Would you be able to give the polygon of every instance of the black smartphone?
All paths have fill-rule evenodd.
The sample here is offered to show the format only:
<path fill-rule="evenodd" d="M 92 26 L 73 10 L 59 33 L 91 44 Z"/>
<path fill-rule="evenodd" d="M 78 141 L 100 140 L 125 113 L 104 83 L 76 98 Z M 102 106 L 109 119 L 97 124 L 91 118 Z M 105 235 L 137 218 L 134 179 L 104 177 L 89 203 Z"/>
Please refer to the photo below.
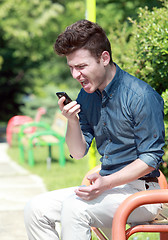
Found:
<path fill-rule="evenodd" d="M 58 97 L 59 98 L 60 98 L 64 96 L 66 98 L 64 102 L 64 106 L 65 105 L 71 102 L 72 100 L 71 99 L 66 92 L 56 92 L 56 94 Z"/>

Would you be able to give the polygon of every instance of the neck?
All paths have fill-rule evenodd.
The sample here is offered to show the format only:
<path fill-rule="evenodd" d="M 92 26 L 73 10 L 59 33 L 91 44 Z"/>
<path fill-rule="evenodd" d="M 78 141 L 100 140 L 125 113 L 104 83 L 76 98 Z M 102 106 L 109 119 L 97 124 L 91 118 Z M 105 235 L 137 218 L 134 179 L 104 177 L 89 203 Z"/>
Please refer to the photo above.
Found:
<path fill-rule="evenodd" d="M 114 63 L 107 65 L 106 68 L 106 78 L 104 79 L 106 79 L 104 88 L 112 81 L 116 73 L 116 67 Z"/>
<path fill-rule="evenodd" d="M 107 77 L 108 81 L 107 79 L 108 83 L 110 83 L 112 81 L 116 73 L 116 67 L 114 63 L 113 62 L 110 66 L 110 64 L 106 67 L 108 67 L 107 72 Z"/>

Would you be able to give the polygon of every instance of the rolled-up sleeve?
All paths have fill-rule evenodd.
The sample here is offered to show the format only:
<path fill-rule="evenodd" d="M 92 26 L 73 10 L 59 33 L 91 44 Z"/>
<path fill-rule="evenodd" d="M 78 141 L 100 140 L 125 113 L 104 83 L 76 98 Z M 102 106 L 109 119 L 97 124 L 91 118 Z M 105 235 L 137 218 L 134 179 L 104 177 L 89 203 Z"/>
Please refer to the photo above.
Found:
<path fill-rule="evenodd" d="M 157 169 L 159 165 L 162 161 L 162 157 L 164 153 L 163 149 L 165 136 L 164 125 L 164 104 L 163 100 L 160 95 L 153 91 L 149 91 L 140 96 L 135 97 L 139 99 L 134 106 L 133 114 L 134 118 L 134 128 L 135 140 L 137 147 L 137 153 L 138 157 L 148 165 Z"/>

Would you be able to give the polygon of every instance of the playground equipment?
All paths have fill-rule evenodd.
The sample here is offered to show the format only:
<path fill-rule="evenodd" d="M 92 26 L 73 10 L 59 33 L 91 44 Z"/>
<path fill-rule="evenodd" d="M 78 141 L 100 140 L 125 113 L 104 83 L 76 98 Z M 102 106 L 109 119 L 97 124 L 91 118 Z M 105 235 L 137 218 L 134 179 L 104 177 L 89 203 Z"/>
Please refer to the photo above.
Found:
<path fill-rule="evenodd" d="M 22 125 L 19 134 L 19 142 L 20 158 L 21 162 L 25 162 L 25 153 L 27 150 L 28 154 L 28 164 L 33 167 L 35 163 L 33 151 L 38 146 L 48 146 L 49 152 L 47 159 L 47 167 L 50 169 L 52 156 L 51 147 L 55 145 L 58 145 L 59 149 L 59 162 L 60 166 L 64 166 L 65 164 L 64 146 L 65 140 L 65 136 L 67 121 L 66 119 L 61 113 L 57 112 L 54 119 L 53 123 L 51 128 L 48 124 L 47 124 L 43 122 L 32 122 Z M 29 127 L 35 127 L 36 131 L 32 133 L 28 133 L 24 130 L 31 128 Z"/>
<path fill-rule="evenodd" d="M 32 117 L 21 115 L 17 115 L 12 117 L 8 122 L 6 131 L 6 135 L 7 141 L 10 146 L 12 145 L 12 138 L 13 134 L 18 134 L 20 129 L 20 126 L 26 123 L 36 121 L 34 122 L 39 122 L 41 118 L 42 115 L 46 113 L 46 109 L 42 107 L 41 107 L 37 109 L 37 113 L 36 114 L 35 119 L 30 118 Z M 37 129 L 34 127 L 30 127 L 32 128 L 25 129 L 26 133 L 31 133 L 35 131 Z"/>

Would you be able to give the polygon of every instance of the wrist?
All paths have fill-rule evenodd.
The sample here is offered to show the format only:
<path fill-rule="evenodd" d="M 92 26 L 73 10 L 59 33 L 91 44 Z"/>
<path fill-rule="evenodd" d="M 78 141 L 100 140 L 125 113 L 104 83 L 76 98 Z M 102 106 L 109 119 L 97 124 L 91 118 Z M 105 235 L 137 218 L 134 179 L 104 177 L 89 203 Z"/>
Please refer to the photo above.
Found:
<path fill-rule="evenodd" d="M 79 119 L 78 115 L 76 115 L 72 118 L 69 118 L 68 120 L 68 124 L 71 125 L 79 123 Z"/>
<path fill-rule="evenodd" d="M 106 180 L 106 186 L 107 190 L 111 189 L 115 187 L 114 181 L 112 179 L 112 175 L 111 174 L 107 176 L 105 176 Z"/>

